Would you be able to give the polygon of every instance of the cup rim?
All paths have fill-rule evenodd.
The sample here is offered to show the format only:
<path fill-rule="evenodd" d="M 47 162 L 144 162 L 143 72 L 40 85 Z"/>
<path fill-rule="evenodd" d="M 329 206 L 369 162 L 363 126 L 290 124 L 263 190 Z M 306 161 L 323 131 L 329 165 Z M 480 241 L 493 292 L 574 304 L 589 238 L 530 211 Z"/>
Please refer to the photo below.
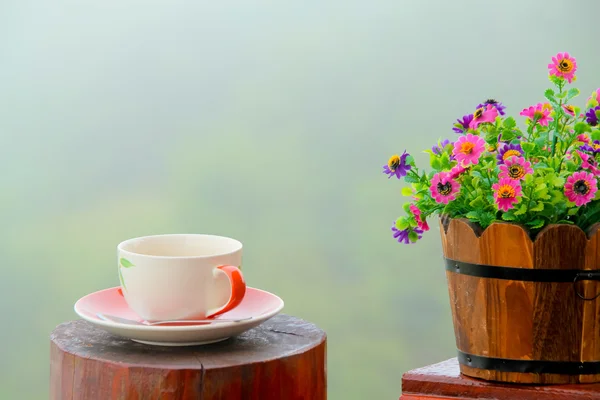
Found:
<path fill-rule="evenodd" d="M 118 251 L 128 255 L 133 255 L 137 257 L 141 257 L 161 259 L 208 259 L 210 258 L 231 255 L 242 250 L 243 244 L 238 240 L 230 237 L 212 234 L 180 233 L 172 233 L 170 234 L 160 234 L 143 236 L 127 239 L 119 243 L 117 246 Z M 124 249 L 124 246 L 134 242 L 146 239 L 150 239 L 164 237 L 183 237 L 183 236 L 206 237 L 210 237 L 228 240 L 233 243 L 234 249 L 230 251 L 218 252 L 209 255 L 187 256 L 177 256 L 155 255 L 146 254 Z"/>

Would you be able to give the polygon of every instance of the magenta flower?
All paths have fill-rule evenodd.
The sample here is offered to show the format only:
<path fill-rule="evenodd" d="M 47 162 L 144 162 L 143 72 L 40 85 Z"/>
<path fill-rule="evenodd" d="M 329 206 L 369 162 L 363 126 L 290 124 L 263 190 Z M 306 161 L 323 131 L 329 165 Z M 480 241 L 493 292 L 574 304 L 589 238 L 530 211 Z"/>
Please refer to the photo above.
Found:
<path fill-rule="evenodd" d="M 581 134 L 577 136 L 577 141 L 582 142 L 586 144 L 589 144 L 590 140 L 588 136 L 585 134 Z"/>
<path fill-rule="evenodd" d="M 457 165 L 453 167 L 449 173 L 451 179 L 455 179 L 459 177 L 462 173 L 466 172 L 467 168 L 464 167 L 459 164 L 457 164 Z"/>
<path fill-rule="evenodd" d="M 524 179 L 527 174 L 533 174 L 533 170 L 529 161 L 526 161 L 523 157 L 511 156 L 506 159 L 504 163 L 499 166 L 500 171 L 499 178 L 509 178 L 515 180 L 520 180 Z"/>
<path fill-rule="evenodd" d="M 538 103 L 538 104 L 522 110 L 520 114 L 521 116 L 525 116 L 538 123 L 542 126 L 548 126 L 549 122 L 553 120 L 550 116 L 551 109 L 542 103 Z"/>
<path fill-rule="evenodd" d="M 478 136 L 471 134 L 467 134 L 466 136 L 462 136 L 454 143 L 453 154 L 459 163 L 464 166 L 471 164 L 476 164 L 479 162 L 479 158 L 485 149 L 485 140 Z"/>
<path fill-rule="evenodd" d="M 573 106 L 571 105 L 562 105 L 563 109 L 567 114 L 571 116 L 575 116 L 575 110 Z"/>
<path fill-rule="evenodd" d="M 383 173 L 388 174 L 388 179 L 395 175 L 399 179 L 407 175 L 408 172 L 412 167 L 406 163 L 406 159 L 409 155 L 405 150 L 402 156 L 394 155 L 389 159 L 388 164 L 383 166 Z"/>
<path fill-rule="evenodd" d="M 471 129 L 477 129 L 478 125 L 482 123 L 490 123 L 495 121 L 496 117 L 498 117 L 498 110 L 492 104 L 488 104 L 484 107 L 481 107 L 476 110 L 473 115 L 473 120 L 470 122 L 469 127 Z"/>
<path fill-rule="evenodd" d="M 413 214 L 415 218 L 418 225 L 419 226 L 417 227 L 423 231 L 427 231 L 430 229 L 427 222 L 423 217 L 422 219 L 421 211 L 416 205 L 412 204 L 410 206 L 410 210 Z"/>
<path fill-rule="evenodd" d="M 499 210 L 506 211 L 514 207 L 514 204 L 518 203 L 520 195 L 522 197 L 522 191 L 521 186 L 519 181 L 508 178 L 501 178 L 498 183 L 491 186 L 494 191 L 494 197 L 498 206 Z"/>
<path fill-rule="evenodd" d="M 586 170 L 588 170 L 595 176 L 600 176 L 600 169 L 598 169 L 598 165 L 594 157 L 582 152 L 578 150 L 576 150 L 577 155 L 578 154 L 582 161 L 581 167 Z"/>
<path fill-rule="evenodd" d="M 476 108 L 477 109 L 490 105 L 494 106 L 498 111 L 498 112 L 501 116 L 505 116 L 505 111 L 504 111 L 506 107 L 500 102 L 494 99 L 488 99 L 483 103 L 478 105 Z"/>
<path fill-rule="evenodd" d="M 431 182 L 430 191 L 432 196 L 436 202 L 446 204 L 450 201 L 454 200 L 457 196 L 460 190 L 461 186 L 459 182 L 453 179 L 448 172 L 439 172 L 432 178 Z"/>
<path fill-rule="evenodd" d="M 572 83 L 577 67 L 576 60 L 567 53 L 559 53 L 554 57 L 552 57 L 552 63 L 548 64 L 549 74 L 559 77 L 565 78 L 570 83 Z"/>
<path fill-rule="evenodd" d="M 574 173 L 567 178 L 564 193 L 568 200 L 576 204 L 576 206 L 581 206 L 590 202 L 593 198 L 597 190 L 597 180 L 592 174 L 584 171 L 580 171 Z"/>
<path fill-rule="evenodd" d="M 499 147 L 497 156 L 498 164 L 503 164 L 508 157 L 515 156 L 520 157 L 524 155 L 522 148 L 520 144 L 511 144 L 503 143 L 501 147 Z"/>

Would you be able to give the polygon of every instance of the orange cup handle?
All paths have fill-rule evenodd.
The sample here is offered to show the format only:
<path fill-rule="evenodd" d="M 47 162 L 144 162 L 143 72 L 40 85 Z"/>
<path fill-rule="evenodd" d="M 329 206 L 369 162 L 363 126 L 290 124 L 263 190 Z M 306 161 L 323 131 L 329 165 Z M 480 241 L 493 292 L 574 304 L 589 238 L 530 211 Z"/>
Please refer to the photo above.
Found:
<path fill-rule="evenodd" d="M 226 274 L 229 279 L 231 287 L 231 297 L 224 307 L 214 313 L 207 315 L 207 318 L 214 317 L 231 310 L 240 304 L 246 292 L 246 284 L 242 273 L 238 267 L 227 265 L 216 267 Z"/>

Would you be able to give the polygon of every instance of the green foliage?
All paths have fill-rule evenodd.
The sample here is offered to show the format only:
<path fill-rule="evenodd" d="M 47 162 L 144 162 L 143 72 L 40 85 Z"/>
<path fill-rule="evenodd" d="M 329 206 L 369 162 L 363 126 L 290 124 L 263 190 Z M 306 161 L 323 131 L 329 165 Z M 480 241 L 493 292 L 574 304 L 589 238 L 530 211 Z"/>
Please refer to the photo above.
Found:
<path fill-rule="evenodd" d="M 555 87 L 546 90 L 543 95 L 549 103 L 534 105 L 534 110 L 525 121 L 528 125 L 525 133 L 520 130 L 514 117 L 510 116 L 502 117 L 497 114 L 486 117 L 485 113 L 493 113 L 493 108 L 476 117 L 484 119 L 475 130 L 470 128 L 462 135 L 469 135 L 466 143 L 462 141 L 457 154 L 452 155 L 452 146 L 441 147 L 440 140 L 435 151 L 426 150 L 430 157 L 430 165 L 433 170 L 428 174 L 410 171 L 405 180 L 413 185 L 414 191 L 406 188 L 401 191 L 405 195 L 413 195 L 420 214 L 426 217 L 440 212 L 451 217 L 465 217 L 485 228 L 498 218 L 503 221 L 523 224 L 533 230 L 561 221 L 584 227 L 592 221 L 600 221 L 600 192 L 595 192 L 592 200 L 582 207 L 578 207 L 566 197 L 565 188 L 568 180 L 576 171 L 586 171 L 592 177 L 598 174 L 598 156 L 588 148 L 581 148 L 581 144 L 590 140 L 600 140 L 600 129 L 592 128 L 584 116 L 578 111 L 572 116 L 565 111 L 564 106 L 581 93 L 574 87 L 566 89 L 568 83 L 563 77 L 549 76 Z M 512 149 L 516 156 L 499 160 L 498 151 L 506 151 L 509 145 L 520 145 L 521 150 Z M 412 230 L 418 225 L 417 220 L 412 225 L 410 217 L 408 227 L 403 223 L 402 228 Z M 463 150 L 465 155 L 462 167 L 468 167 L 461 174 L 459 169 Z M 583 163 L 579 152 L 587 153 L 588 164 Z M 471 157 L 472 151 L 477 151 L 476 162 Z M 574 191 L 573 181 L 567 190 Z M 444 197 L 443 205 L 436 203 Z M 507 209 L 499 210 L 500 203 Z"/>

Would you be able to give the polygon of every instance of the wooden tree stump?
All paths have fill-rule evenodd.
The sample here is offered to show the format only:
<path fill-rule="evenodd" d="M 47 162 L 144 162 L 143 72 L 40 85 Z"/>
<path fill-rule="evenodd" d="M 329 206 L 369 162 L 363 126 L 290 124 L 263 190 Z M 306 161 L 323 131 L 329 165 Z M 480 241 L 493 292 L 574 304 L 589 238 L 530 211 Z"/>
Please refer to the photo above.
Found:
<path fill-rule="evenodd" d="M 216 344 L 192 347 L 165 347 L 145 345 L 112 335 L 83 320 L 72 321 L 59 325 L 51 335 L 51 355 L 50 400 L 109 400 L 113 399 L 168 400 L 200 399 L 205 400 L 265 400 L 272 399 L 299 400 L 303 399 L 316 400 L 326 399 L 326 333 L 314 325 L 294 317 L 280 314 L 257 327 L 238 336 Z"/>
<path fill-rule="evenodd" d="M 570 384 L 549 386 L 545 385 L 523 385 L 493 382 L 468 377 L 461 374 L 457 358 L 410 371 L 402 376 L 402 395 L 399 400 L 467 400 L 472 399 L 517 400 L 591 400 L 600 399 L 600 384 Z"/>

